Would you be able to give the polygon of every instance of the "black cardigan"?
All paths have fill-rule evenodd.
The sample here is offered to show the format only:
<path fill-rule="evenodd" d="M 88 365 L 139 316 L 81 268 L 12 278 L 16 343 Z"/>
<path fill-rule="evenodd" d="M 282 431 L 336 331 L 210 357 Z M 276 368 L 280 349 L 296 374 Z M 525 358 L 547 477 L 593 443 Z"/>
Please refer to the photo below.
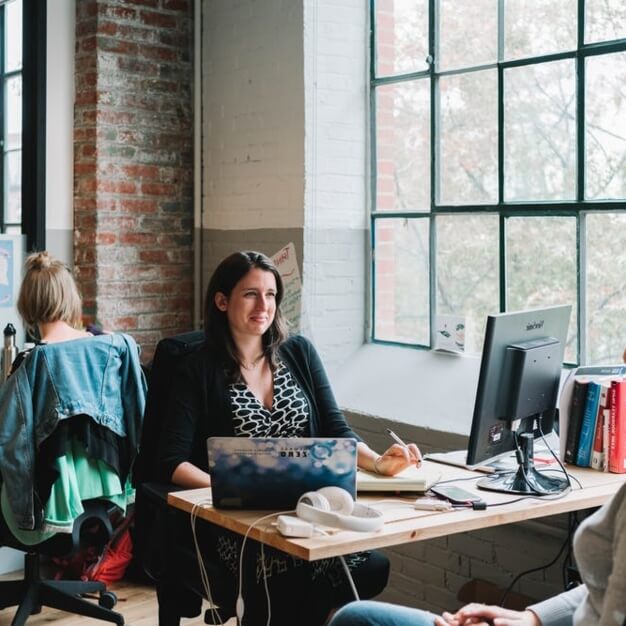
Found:
<path fill-rule="evenodd" d="M 184 357 L 174 375 L 166 420 L 159 445 L 157 465 L 162 473 L 160 479 L 170 481 L 173 472 L 180 463 L 187 461 L 208 472 L 206 438 L 213 436 L 234 436 L 231 401 L 225 372 L 208 351 L 204 349 Z M 279 348 L 280 357 L 300 386 L 309 403 L 310 417 L 307 436 L 346 437 L 359 438 L 349 427 L 336 402 L 320 358 L 310 341 L 299 335 L 290 338 Z"/>

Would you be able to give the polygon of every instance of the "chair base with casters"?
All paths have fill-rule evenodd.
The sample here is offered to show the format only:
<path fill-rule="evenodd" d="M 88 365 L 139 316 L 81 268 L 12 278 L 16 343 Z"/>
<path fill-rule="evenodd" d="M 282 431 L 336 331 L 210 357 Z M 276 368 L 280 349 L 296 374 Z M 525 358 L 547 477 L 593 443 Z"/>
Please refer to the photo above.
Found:
<path fill-rule="evenodd" d="M 0 581 L 0 610 L 14 605 L 18 607 L 10 626 L 23 626 L 31 615 L 40 613 L 43 606 L 124 626 L 124 616 L 112 610 L 117 601 L 115 594 L 107 591 L 104 583 L 97 581 L 65 580 L 49 580 L 41 577 L 41 556 L 64 556 L 80 547 L 80 529 L 87 520 L 97 520 L 102 527 L 104 535 L 110 538 L 111 528 L 108 514 L 109 502 L 97 501 L 84 501 L 85 512 L 75 520 L 72 534 L 58 534 L 40 544 L 28 546 L 18 541 L 6 526 L 4 519 L 0 518 L 0 545 L 11 547 L 25 552 L 24 563 L 24 577 L 20 580 Z M 98 603 L 80 596 L 92 593 L 99 594 Z"/>
<path fill-rule="evenodd" d="M 25 624 L 30 615 L 40 613 L 43 606 L 114 623 L 123 626 L 125 622 L 123 615 L 111 610 L 117 601 L 115 594 L 106 591 L 105 583 L 94 581 L 45 580 L 40 577 L 40 554 L 30 552 L 25 554 L 24 571 L 24 579 L 0 582 L 0 608 L 19 606 L 12 621 L 12 626 L 21 626 Z M 99 593 L 98 604 L 81 597 L 84 593 Z"/>

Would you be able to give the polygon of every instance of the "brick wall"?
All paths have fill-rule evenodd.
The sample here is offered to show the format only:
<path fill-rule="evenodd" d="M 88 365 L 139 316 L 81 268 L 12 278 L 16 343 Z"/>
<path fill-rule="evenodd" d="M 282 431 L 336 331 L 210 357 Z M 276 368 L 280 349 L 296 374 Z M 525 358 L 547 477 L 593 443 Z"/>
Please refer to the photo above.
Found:
<path fill-rule="evenodd" d="M 107 328 L 131 333 L 143 347 L 143 360 L 149 359 L 159 338 L 189 329 L 192 323 L 193 265 L 192 238 L 193 229 L 192 94 L 192 0 L 80 0 L 76 5 L 74 164 L 74 258 L 78 281 L 83 294 L 86 323 L 95 320 Z"/>

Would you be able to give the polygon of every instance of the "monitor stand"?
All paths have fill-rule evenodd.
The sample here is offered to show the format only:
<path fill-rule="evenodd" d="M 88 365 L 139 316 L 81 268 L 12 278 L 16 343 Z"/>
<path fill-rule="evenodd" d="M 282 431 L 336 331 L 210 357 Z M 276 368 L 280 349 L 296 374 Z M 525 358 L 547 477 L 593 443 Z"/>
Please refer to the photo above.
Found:
<path fill-rule="evenodd" d="M 558 477 L 550 477 L 538 471 L 534 466 L 533 433 L 523 433 L 516 436 L 519 451 L 517 455 L 518 463 L 518 469 L 514 472 L 499 474 L 482 479 L 477 482 L 477 487 L 484 490 L 526 495 L 550 495 L 562 493 L 568 489 L 570 485 L 566 479 Z"/>

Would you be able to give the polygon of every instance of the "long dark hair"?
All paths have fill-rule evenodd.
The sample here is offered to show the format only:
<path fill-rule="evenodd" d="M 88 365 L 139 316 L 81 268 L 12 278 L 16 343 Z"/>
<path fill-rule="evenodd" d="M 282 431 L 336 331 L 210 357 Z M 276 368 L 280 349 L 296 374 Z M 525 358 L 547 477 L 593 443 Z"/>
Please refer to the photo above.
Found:
<path fill-rule="evenodd" d="M 279 272 L 270 258 L 260 252 L 252 251 L 242 251 L 233 253 L 224 259 L 215 270 L 210 280 L 205 297 L 204 320 L 207 348 L 223 361 L 224 367 L 235 380 L 240 378 L 240 356 L 232 336 L 226 312 L 220 311 L 215 304 L 215 295 L 221 292 L 228 298 L 236 284 L 251 270 L 256 268 L 270 272 L 274 275 L 276 283 L 276 310 L 273 322 L 262 337 L 263 353 L 268 358 L 271 368 L 276 369 L 278 349 L 288 336 L 287 324 L 280 310 L 280 306 L 284 293 L 284 285 Z"/>

